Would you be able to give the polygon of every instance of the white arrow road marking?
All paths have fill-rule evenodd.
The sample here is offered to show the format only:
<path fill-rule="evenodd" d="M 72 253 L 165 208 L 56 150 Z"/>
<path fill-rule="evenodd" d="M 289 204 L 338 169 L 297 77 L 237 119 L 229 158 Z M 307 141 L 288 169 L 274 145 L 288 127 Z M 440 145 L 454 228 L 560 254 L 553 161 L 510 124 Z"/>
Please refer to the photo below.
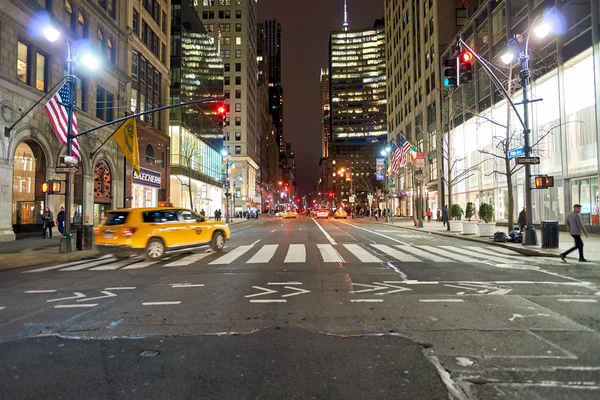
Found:
<path fill-rule="evenodd" d="M 498 290 L 488 293 L 488 295 L 505 295 L 512 291 L 512 289 L 498 289 Z"/>
<path fill-rule="evenodd" d="M 397 286 L 383 283 L 373 282 L 378 285 L 382 285 L 387 286 L 391 288 L 395 288 L 395 290 L 393 290 L 386 292 L 381 292 L 375 294 L 377 295 L 385 295 L 399 292 L 406 291 L 412 291 L 412 289 L 404 287 Z"/>
<path fill-rule="evenodd" d="M 550 317 L 550 314 L 542 313 L 540 313 L 528 315 L 517 314 L 513 313 L 511 318 L 509 318 L 509 321 L 513 322 L 517 319 L 523 319 L 527 317 L 534 317 L 539 316 Z"/>
<path fill-rule="evenodd" d="M 302 282 L 292 281 L 290 282 L 272 282 L 266 283 L 269 285 L 302 285 Z"/>
<path fill-rule="evenodd" d="M 141 304 L 147 306 L 156 305 L 176 305 L 181 304 L 181 301 L 164 301 L 160 302 L 144 302 Z"/>
<path fill-rule="evenodd" d="M 78 302 L 82 302 L 87 301 L 100 299 L 112 297 L 116 297 L 118 295 L 109 291 L 102 291 L 100 292 L 106 296 L 100 296 L 92 298 L 88 298 L 79 300 L 76 301 Z"/>
<path fill-rule="evenodd" d="M 252 288 L 263 291 L 263 293 L 257 293 L 244 296 L 247 298 L 265 295 L 274 293 L 278 292 L 276 290 L 272 290 L 267 288 L 264 288 L 256 286 L 252 286 Z"/>
<path fill-rule="evenodd" d="M 351 285 L 356 286 L 369 287 L 372 289 L 366 289 L 355 291 L 351 291 L 348 293 L 361 293 L 379 290 L 386 289 L 388 288 L 385 286 L 377 286 L 365 284 L 352 283 L 354 284 Z"/>
<path fill-rule="evenodd" d="M 464 302 L 464 300 L 460 299 L 420 299 L 419 302 L 432 303 L 438 302 L 442 303 L 447 302 L 451 303 L 452 302 Z"/>
<path fill-rule="evenodd" d="M 56 299 L 52 299 L 46 301 L 48 302 L 52 302 L 66 300 L 83 298 L 87 296 L 80 292 L 74 292 L 72 293 L 76 296 L 70 297 Z"/>
<path fill-rule="evenodd" d="M 309 293 L 311 291 L 305 289 L 289 286 L 284 286 L 284 288 L 294 290 L 298 292 L 294 293 L 291 293 L 280 296 L 283 297 L 289 297 L 305 293 Z"/>
<path fill-rule="evenodd" d="M 1 310 L 5 309 L 5 307 L 0 307 L 0 311 Z"/>
<path fill-rule="evenodd" d="M 112 287 L 108 288 L 103 289 L 105 290 L 132 290 L 137 288 L 135 287 Z"/>

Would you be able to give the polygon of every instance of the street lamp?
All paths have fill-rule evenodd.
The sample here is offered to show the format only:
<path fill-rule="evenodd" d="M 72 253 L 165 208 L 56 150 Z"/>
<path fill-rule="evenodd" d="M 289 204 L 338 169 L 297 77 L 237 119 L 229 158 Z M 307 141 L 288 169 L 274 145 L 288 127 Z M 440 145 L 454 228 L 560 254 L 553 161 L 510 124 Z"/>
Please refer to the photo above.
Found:
<path fill-rule="evenodd" d="M 65 41 L 67 48 L 67 70 L 66 83 L 68 90 L 68 103 L 64 105 L 67 111 L 67 123 L 66 146 L 65 160 L 72 159 L 72 146 L 73 140 L 77 137 L 72 133 L 75 102 L 76 84 L 75 67 L 78 63 L 78 53 L 83 47 L 82 45 L 76 46 L 73 53 L 69 42 L 65 37 Z M 65 242 L 64 252 L 68 253 L 72 252 L 71 217 L 71 173 L 67 173 L 65 179 L 65 226 L 64 233 L 61 238 Z M 48 25 L 43 29 L 43 33 L 46 39 L 50 42 L 55 42 L 61 37 L 61 32 L 52 25 Z M 88 51 L 81 54 L 81 58 L 82 64 L 87 66 L 91 69 L 95 69 L 99 63 L 98 58 Z"/>
<path fill-rule="evenodd" d="M 521 67 L 521 84 L 523 96 L 523 127 L 525 157 L 529 157 L 531 150 L 530 146 L 529 105 L 532 101 L 529 100 L 528 91 L 528 86 L 531 74 L 529 63 L 529 43 L 532 31 L 541 39 L 546 37 L 552 30 L 552 24 L 546 19 L 542 20 L 539 24 L 536 24 L 540 18 L 545 16 L 540 15 L 533 20 L 532 27 L 527 34 L 524 47 L 522 47 L 519 41 L 514 38 L 510 39 L 508 46 L 513 45 L 518 52 L 518 56 Z M 533 213 L 531 193 L 531 165 L 525 164 L 525 206 L 527 211 L 526 216 L 526 227 L 524 244 L 529 245 L 537 245 L 537 238 L 533 221 Z M 501 60 L 506 64 L 512 63 L 514 58 L 514 52 L 508 51 L 501 56 Z"/>
<path fill-rule="evenodd" d="M 389 163 L 389 158 L 391 150 L 391 146 L 387 146 L 384 150 L 381 151 L 381 155 L 385 157 L 386 157 L 385 185 L 384 200 L 385 205 L 386 209 L 385 214 L 385 222 L 390 222 L 390 216 L 388 200 L 389 184 L 389 178 L 387 174 L 387 170 L 390 162 Z"/>

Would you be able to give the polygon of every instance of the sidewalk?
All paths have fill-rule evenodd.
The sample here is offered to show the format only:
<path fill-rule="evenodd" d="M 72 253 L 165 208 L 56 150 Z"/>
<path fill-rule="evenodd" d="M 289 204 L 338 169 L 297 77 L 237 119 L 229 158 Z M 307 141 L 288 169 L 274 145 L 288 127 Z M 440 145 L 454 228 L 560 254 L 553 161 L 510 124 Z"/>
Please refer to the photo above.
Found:
<path fill-rule="evenodd" d="M 51 239 L 45 239 L 41 237 L 23 239 L 7 242 L 0 242 L 0 271 L 4 270 L 34 266 L 43 264 L 47 265 L 63 263 L 82 260 L 97 257 L 100 253 L 96 250 L 77 250 L 73 247 L 73 253 L 59 253 L 60 234 L 56 231 Z M 255 221 L 255 219 L 248 220 L 243 218 L 235 218 L 229 224 L 230 226 L 250 221 Z"/>
<path fill-rule="evenodd" d="M 573 239 L 568 233 L 563 231 L 559 232 L 559 249 L 542 249 L 541 244 L 542 234 L 541 230 L 536 230 L 538 241 L 538 245 L 534 246 L 527 246 L 517 243 L 505 242 L 494 242 L 492 238 L 469 235 L 447 231 L 443 223 L 434 221 L 430 222 L 424 221 L 423 228 L 416 228 L 412 218 L 392 218 L 392 223 L 385 223 L 381 217 L 378 223 L 387 226 L 408 229 L 461 239 L 462 240 L 489 244 L 513 250 L 521 254 L 529 256 L 554 257 L 559 257 L 560 253 L 570 249 L 574 244 Z M 584 245 L 584 254 L 587 260 L 600 261 L 600 235 L 596 234 L 590 234 L 588 238 L 583 237 Z M 576 250 L 569 255 L 567 259 L 572 262 L 577 262 L 578 254 Z M 498 227 L 497 231 L 505 231 L 505 227 Z M 362 219 L 368 221 L 368 218 Z M 375 222 L 374 218 L 371 222 Z"/>

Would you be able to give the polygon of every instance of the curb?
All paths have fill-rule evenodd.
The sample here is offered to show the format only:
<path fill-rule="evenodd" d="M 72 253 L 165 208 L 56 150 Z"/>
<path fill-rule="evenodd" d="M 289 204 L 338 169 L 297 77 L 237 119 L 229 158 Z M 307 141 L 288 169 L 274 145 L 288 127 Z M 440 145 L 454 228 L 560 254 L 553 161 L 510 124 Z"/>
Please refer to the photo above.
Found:
<path fill-rule="evenodd" d="M 458 234 L 454 234 L 436 231 L 428 231 L 420 229 L 421 228 L 394 225 L 392 222 L 391 224 L 386 224 L 383 226 L 389 226 L 397 228 L 439 235 L 440 236 L 450 237 L 472 242 L 483 243 L 496 246 L 514 251 L 526 256 L 537 257 L 554 257 L 559 258 L 561 254 L 540 250 L 536 250 L 513 246 L 505 243 L 492 241 L 488 242 L 483 240 L 477 239 L 475 237 Z"/>

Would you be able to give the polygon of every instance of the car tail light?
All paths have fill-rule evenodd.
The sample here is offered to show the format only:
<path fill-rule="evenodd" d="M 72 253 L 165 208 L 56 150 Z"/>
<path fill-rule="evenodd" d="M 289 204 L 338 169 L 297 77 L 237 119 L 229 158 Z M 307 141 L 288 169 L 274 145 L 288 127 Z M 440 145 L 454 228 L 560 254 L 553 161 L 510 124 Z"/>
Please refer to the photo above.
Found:
<path fill-rule="evenodd" d="M 137 228 L 122 228 L 121 232 L 121 236 L 130 236 L 134 234 L 137 230 Z"/>
<path fill-rule="evenodd" d="M 95 235 L 99 235 L 100 233 L 100 229 L 96 227 L 95 229 L 94 227 L 94 233 Z"/>

